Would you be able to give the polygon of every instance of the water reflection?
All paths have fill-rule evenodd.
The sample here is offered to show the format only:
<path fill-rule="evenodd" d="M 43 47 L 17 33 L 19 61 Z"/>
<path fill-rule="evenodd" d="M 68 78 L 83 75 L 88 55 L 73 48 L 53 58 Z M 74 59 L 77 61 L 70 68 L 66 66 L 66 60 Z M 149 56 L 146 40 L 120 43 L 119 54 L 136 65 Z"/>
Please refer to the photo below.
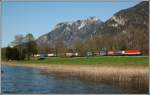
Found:
<path fill-rule="evenodd" d="M 83 81 L 81 82 L 89 85 L 100 86 L 99 85 L 103 86 L 107 86 L 106 85 L 112 88 L 110 89 L 100 88 L 101 89 L 102 89 L 106 91 L 102 91 L 100 92 L 109 93 L 110 90 L 110 93 L 127 93 L 125 94 L 132 93 L 148 93 L 149 85 L 148 86 L 148 81 L 145 82 L 141 82 L 141 79 L 138 84 L 138 81 L 126 82 L 120 82 L 116 81 L 118 82 L 106 81 L 101 81 L 97 79 L 98 80 L 92 80 L 92 78 L 86 77 L 85 76 L 83 77 L 78 76 L 65 73 L 66 74 L 62 73 L 55 73 L 57 72 L 53 73 L 55 72 L 51 73 L 48 73 L 44 71 L 41 72 L 41 73 L 47 76 L 55 76 L 55 79 L 59 79 L 64 80 L 68 79 L 69 80 L 78 80 Z M 87 90 L 91 90 L 94 88 L 91 88 Z M 118 92 L 115 90 L 113 89 L 117 89 L 118 91 Z M 98 88 L 97 90 L 99 90 L 99 87 Z"/>
<path fill-rule="evenodd" d="M 37 69 L 22 67 L 16 67 L 6 66 L 2 65 L 2 69 L 4 73 L 4 74 L 2 77 L 2 93 L 43 93 L 84 93 L 101 93 L 99 94 L 108 93 L 115 93 L 113 94 L 120 93 L 148 93 L 148 90 L 145 91 L 145 89 L 141 89 L 141 86 L 137 86 L 140 88 L 136 88 L 135 85 L 135 84 L 130 85 L 130 86 L 127 84 L 120 84 L 116 85 L 116 83 L 112 84 L 99 82 L 92 82 L 94 81 L 84 79 L 74 76 L 61 75 L 57 73 L 48 73 L 41 71 Z"/>

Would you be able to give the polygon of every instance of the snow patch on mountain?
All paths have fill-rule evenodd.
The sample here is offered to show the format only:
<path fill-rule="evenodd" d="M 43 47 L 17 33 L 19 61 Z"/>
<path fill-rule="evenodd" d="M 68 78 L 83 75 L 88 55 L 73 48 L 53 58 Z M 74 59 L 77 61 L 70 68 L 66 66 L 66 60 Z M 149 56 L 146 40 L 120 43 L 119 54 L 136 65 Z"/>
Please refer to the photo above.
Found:
<path fill-rule="evenodd" d="M 82 22 L 78 28 L 79 29 L 83 28 L 86 24 L 87 23 Z"/>

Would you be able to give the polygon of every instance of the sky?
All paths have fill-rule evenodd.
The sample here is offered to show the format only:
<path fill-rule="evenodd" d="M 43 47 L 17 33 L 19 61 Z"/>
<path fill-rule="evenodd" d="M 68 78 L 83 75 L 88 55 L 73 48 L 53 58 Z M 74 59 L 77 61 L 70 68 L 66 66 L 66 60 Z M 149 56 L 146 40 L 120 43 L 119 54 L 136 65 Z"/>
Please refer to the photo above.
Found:
<path fill-rule="evenodd" d="M 139 3 L 139 1 L 134 1 L 130 2 L 3 2 L 2 5 L 2 47 L 5 47 L 9 45 L 14 39 L 15 35 L 19 35 L 20 34 L 25 35 L 29 33 L 32 33 L 35 38 L 37 38 L 42 35 L 49 32 L 54 28 L 57 23 L 68 21 L 75 21 L 81 19 L 86 19 L 89 17 L 94 16 L 98 17 L 101 21 L 105 21 L 112 17 L 115 13 L 123 9 L 125 9 L 133 6 Z"/>

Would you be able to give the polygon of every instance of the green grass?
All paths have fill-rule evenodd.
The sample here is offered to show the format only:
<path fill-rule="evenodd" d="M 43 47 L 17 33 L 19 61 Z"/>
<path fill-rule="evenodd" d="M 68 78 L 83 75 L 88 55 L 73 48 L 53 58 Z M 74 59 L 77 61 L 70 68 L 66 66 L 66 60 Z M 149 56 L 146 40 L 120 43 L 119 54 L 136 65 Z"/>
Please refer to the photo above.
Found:
<path fill-rule="evenodd" d="M 125 57 L 121 56 L 123 57 L 116 56 L 112 57 L 114 56 L 110 57 L 109 55 L 109 57 L 105 56 L 100 56 L 102 57 L 77 57 L 67 58 L 55 57 L 47 58 L 43 60 L 38 60 L 37 58 L 33 58 L 29 61 L 25 60 L 27 61 L 18 61 L 21 63 L 30 63 L 45 64 L 99 64 L 104 65 L 102 64 L 107 65 L 124 65 L 139 66 L 148 66 L 149 60 L 149 58 L 147 57 Z"/>

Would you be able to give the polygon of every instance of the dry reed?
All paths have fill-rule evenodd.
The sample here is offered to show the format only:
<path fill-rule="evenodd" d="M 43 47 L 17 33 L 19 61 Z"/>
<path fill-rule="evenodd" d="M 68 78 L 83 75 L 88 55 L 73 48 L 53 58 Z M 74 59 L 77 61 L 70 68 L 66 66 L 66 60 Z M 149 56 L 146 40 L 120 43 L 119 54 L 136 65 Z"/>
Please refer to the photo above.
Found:
<path fill-rule="evenodd" d="M 9 65 L 20 66 L 31 67 L 38 68 L 46 72 L 51 73 L 56 73 L 62 76 L 75 76 L 79 77 L 83 79 L 88 79 L 94 81 L 106 82 L 113 83 L 119 83 L 117 84 L 122 85 L 122 83 L 133 83 L 139 86 L 146 87 L 147 89 L 148 85 L 148 67 L 126 67 L 122 66 L 116 67 L 112 66 L 90 65 L 70 65 L 52 64 L 7 64 Z"/>

